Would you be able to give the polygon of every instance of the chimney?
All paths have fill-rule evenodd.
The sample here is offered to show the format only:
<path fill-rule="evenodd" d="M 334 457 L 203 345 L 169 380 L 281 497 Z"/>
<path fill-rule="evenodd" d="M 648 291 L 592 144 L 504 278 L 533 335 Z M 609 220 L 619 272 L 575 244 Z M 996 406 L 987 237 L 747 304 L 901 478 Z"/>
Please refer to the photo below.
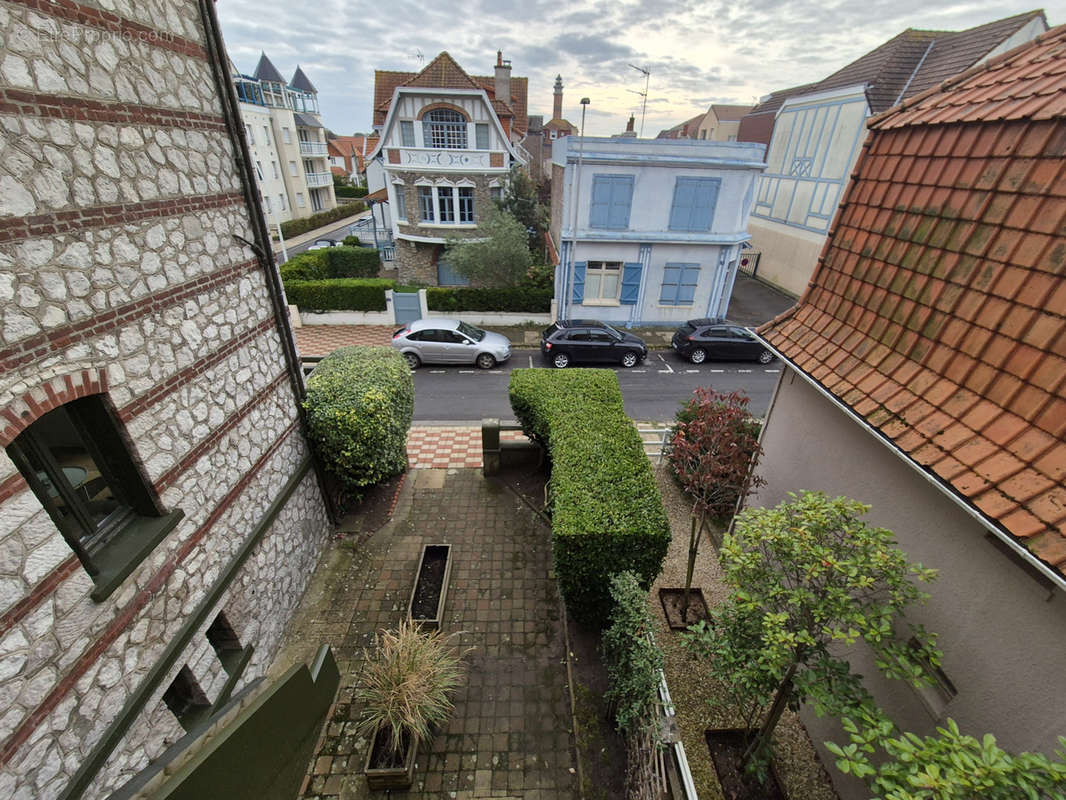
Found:
<path fill-rule="evenodd" d="M 497 62 L 495 68 L 495 98 L 504 102 L 510 105 L 511 101 L 510 78 L 511 72 L 511 61 L 502 59 L 502 51 L 497 50 Z"/>
<path fill-rule="evenodd" d="M 553 115 L 552 119 L 562 119 L 562 109 L 563 87 L 561 79 L 561 75 L 558 74 L 554 85 L 554 96 Z"/>
<path fill-rule="evenodd" d="M 626 127 L 626 132 L 631 133 L 635 132 L 635 115 L 631 114 Z"/>

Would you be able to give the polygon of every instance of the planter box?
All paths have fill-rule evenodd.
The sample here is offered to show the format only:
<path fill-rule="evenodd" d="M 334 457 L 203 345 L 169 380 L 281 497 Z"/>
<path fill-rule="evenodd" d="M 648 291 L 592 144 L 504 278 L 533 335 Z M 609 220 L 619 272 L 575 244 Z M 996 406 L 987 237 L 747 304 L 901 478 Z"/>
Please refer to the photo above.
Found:
<path fill-rule="evenodd" d="M 756 732 L 742 729 L 707 729 L 704 734 L 715 769 L 725 795 L 736 800 L 787 800 L 774 763 L 770 762 L 766 782 L 761 784 L 755 776 L 744 773 L 740 767 L 740 762 L 747 746 L 747 736 Z"/>
<path fill-rule="evenodd" d="M 395 789 L 408 789 L 412 784 L 416 758 L 418 749 L 418 740 L 416 739 L 408 746 L 402 764 L 395 766 L 375 767 L 370 765 L 375 761 L 380 761 L 380 755 L 384 745 L 381 741 L 384 731 L 379 728 L 368 748 L 367 755 L 364 767 L 368 788 L 372 790 Z"/>
<path fill-rule="evenodd" d="M 709 611 L 701 590 L 697 587 L 690 587 L 689 602 L 690 609 L 687 621 L 683 620 L 681 614 L 684 592 L 684 587 L 676 588 L 659 588 L 659 595 L 666 621 L 672 630 L 684 630 L 701 620 L 709 620 Z"/>
<path fill-rule="evenodd" d="M 443 614 L 450 574 L 451 560 L 451 544 L 430 544 L 423 547 L 409 601 L 408 614 L 410 620 L 430 630 L 440 630 L 443 619 Z"/>

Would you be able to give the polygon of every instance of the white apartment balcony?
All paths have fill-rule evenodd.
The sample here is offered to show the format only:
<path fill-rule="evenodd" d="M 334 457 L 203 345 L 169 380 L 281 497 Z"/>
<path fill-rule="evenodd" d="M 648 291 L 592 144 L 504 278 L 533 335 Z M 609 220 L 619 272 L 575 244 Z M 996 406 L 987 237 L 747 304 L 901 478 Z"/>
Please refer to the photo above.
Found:
<path fill-rule="evenodd" d="M 324 157 L 328 157 L 328 148 L 326 143 L 320 142 L 311 142 L 300 140 L 300 155 Z"/>
<path fill-rule="evenodd" d="M 332 185 L 333 181 L 331 172 L 313 172 L 311 173 L 305 173 L 306 183 L 309 188 L 315 188 L 328 186 Z"/>
<path fill-rule="evenodd" d="M 505 170 L 508 162 L 508 154 L 502 151 L 455 149 L 388 147 L 385 149 L 386 161 L 385 167 L 426 168 L 436 171 L 447 170 L 463 171 L 468 170 L 485 170 L 494 169 Z"/>

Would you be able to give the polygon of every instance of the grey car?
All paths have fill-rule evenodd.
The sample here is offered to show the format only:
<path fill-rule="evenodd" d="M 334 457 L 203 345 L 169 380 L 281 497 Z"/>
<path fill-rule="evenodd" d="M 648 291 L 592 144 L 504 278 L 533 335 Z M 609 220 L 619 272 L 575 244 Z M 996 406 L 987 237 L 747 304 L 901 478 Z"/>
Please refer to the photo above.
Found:
<path fill-rule="evenodd" d="M 392 346 L 400 350 L 413 370 L 424 364 L 474 364 L 483 369 L 490 369 L 511 358 L 511 343 L 505 336 L 480 329 L 467 323 L 451 319 L 418 319 L 393 333 Z"/>

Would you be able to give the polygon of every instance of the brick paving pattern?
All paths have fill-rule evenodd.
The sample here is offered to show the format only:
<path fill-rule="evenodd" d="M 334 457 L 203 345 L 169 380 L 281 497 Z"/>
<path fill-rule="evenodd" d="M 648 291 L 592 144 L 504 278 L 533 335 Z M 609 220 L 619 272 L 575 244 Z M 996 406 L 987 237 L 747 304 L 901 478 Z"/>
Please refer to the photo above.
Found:
<path fill-rule="evenodd" d="M 483 467 L 481 436 L 481 427 L 459 426 L 417 426 L 411 428 L 408 436 L 407 449 L 410 467 L 431 468 L 459 467 L 478 468 Z M 501 440 L 517 441 L 526 437 L 519 431 L 501 431 Z"/>
<path fill-rule="evenodd" d="M 412 790 L 391 792 L 393 797 L 466 799 L 522 797 L 531 800 L 569 800 L 578 796 L 570 723 L 560 601 L 551 571 L 550 531 L 516 498 L 470 469 L 415 469 L 409 474 L 392 521 L 355 550 L 349 541 L 337 541 L 324 559 L 309 594 L 288 635 L 289 657 L 303 658 L 323 642 L 333 645 L 343 680 L 333 715 L 325 729 L 323 743 L 313 762 L 303 797 L 315 800 L 385 796 L 368 792 L 362 772 L 368 741 L 353 732 L 360 709 L 350 700 L 362 662 L 362 649 L 371 644 L 373 631 L 397 625 L 403 616 L 423 544 L 451 543 L 453 562 L 445 609 L 444 631 L 463 631 L 461 646 L 476 648 L 468 657 L 467 684 L 456 694 L 453 717 L 419 753 Z"/>
<path fill-rule="evenodd" d="M 325 356 L 337 348 L 356 345 L 389 345 L 394 331 L 401 326 L 367 325 L 307 325 L 294 329 L 298 352 L 302 356 Z"/>

